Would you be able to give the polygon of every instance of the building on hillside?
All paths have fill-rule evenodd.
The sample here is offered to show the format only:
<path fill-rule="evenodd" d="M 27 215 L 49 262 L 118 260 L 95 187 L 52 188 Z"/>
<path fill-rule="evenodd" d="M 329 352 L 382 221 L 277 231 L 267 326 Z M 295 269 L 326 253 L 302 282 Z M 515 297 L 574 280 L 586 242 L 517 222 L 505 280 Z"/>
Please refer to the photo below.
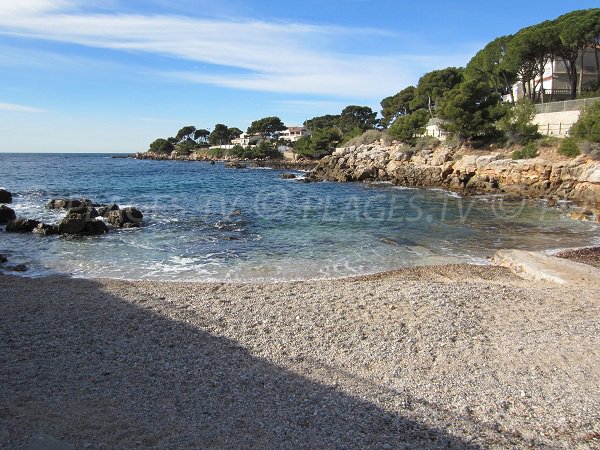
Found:
<path fill-rule="evenodd" d="M 515 100 L 519 100 L 525 96 L 526 92 L 530 92 L 535 88 L 535 92 L 539 93 L 543 86 L 544 91 L 543 101 L 557 101 L 571 99 L 571 85 L 568 71 L 568 67 L 563 58 L 556 57 L 547 62 L 542 82 L 538 76 L 533 80 L 525 85 L 520 81 L 513 86 L 513 95 Z M 590 85 L 597 82 L 599 73 L 598 62 L 596 58 L 596 49 L 590 47 L 581 52 L 576 62 L 577 78 L 577 92 L 579 95 L 580 85 L 584 89 Z M 505 100 L 509 100 L 509 96 L 505 96 Z"/>
<path fill-rule="evenodd" d="M 283 131 L 279 133 L 279 138 L 287 140 L 294 142 L 298 141 L 301 137 L 306 136 L 310 136 L 311 132 L 307 128 L 300 126 L 290 126 Z"/>
<path fill-rule="evenodd" d="M 442 129 L 441 125 L 443 124 L 443 120 L 436 118 L 431 118 L 428 122 L 426 126 L 424 136 L 429 136 L 434 137 L 440 140 L 446 140 L 447 133 Z"/>
<path fill-rule="evenodd" d="M 257 145 L 261 140 L 261 136 L 259 135 L 251 135 L 247 133 L 242 133 L 239 138 L 232 139 L 231 142 L 232 145 L 240 145 L 245 147 L 248 146 Z"/>

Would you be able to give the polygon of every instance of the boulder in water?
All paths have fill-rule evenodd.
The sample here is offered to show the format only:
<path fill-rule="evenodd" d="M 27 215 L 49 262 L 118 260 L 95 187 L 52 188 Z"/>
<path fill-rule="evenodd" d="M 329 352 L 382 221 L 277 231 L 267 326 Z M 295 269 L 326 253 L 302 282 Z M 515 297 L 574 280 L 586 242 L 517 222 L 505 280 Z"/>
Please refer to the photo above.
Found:
<path fill-rule="evenodd" d="M 132 228 L 139 227 L 143 219 L 143 215 L 140 210 L 134 207 L 130 207 L 126 208 L 108 212 L 108 222 L 112 225 L 116 227 L 125 228 Z"/>
<path fill-rule="evenodd" d="M 232 168 L 241 169 L 246 168 L 246 165 L 236 160 L 232 160 L 234 161 L 229 161 L 225 163 L 225 167 L 228 168 Z"/>
<path fill-rule="evenodd" d="M 13 209 L 4 205 L 0 205 L 0 224 L 6 224 L 12 220 L 16 220 L 16 215 Z"/>
<path fill-rule="evenodd" d="M 12 193 L 4 189 L 0 189 L 0 203 L 12 203 Z"/>
<path fill-rule="evenodd" d="M 118 205 L 114 204 L 109 204 L 111 205 L 102 205 L 97 208 L 98 214 L 99 216 L 104 217 L 108 217 L 108 215 L 111 211 L 115 211 L 120 209 Z"/>
<path fill-rule="evenodd" d="M 27 232 L 31 232 L 38 226 L 40 222 L 36 220 L 28 219 L 16 219 L 8 222 L 6 228 L 6 232 L 19 232 L 23 233 Z"/>
<path fill-rule="evenodd" d="M 99 220 L 90 219 L 81 214 L 71 214 L 63 219 L 58 226 L 58 233 L 64 235 L 66 234 L 71 235 L 98 235 L 108 233 L 108 227 L 103 221 Z"/>
<path fill-rule="evenodd" d="M 58 226 L 54 225 L 50 225 L 42 223 L 41 223 L 37 225 L 37 226 L 33 231 L 33 233 L 38 234 L 41 236 L 47 236 L 54 235 L 58 234 Z"/>
<path fill-rule="evenodd" d="M 48 202 L 47 207 L 50 209 L 67 209 L 76 208 L 82 206 L 92 206 L 91 200 L 87 199 L 73 199 L 66 198 L 62 199 L 53 199 Z"/>
<path fill-rule="evenodd" d="M 296 177 L 296 175 L 292 173 L 284 173 L 279 176 L 283 179 L 295 179 Z"/>
<path fill-rule="evenodd" d="M 66 217 L 69 217 L 73 215 L 79 215 L 83 216 L 87 219 L 92 219 L 97 218 L 99 214 L 96 208 L 90 206 L 82 205 L 81 206 L 70 208 L 67 213 Z"/>

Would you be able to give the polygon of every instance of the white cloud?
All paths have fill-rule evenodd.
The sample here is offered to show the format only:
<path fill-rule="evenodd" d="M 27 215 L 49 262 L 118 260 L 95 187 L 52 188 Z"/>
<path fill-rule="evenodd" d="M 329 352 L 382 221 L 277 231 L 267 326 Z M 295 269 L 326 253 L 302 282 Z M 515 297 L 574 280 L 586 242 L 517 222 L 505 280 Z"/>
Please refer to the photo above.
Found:
<path fill-rule="evenodd" d="M 73 0 L 25 0 L 8 7 L 0 7 L 0 32 L 11 35 L 73 43 L 91 47 L 156 54 L 220 67 L 216 72 L 213 67 L 209 73 L 198 71 L 167 71 L 167 75 L 185 80 L 233 88 L 261 91 L 375 98 L 388 95 L 413 82 L 419 73 L 441 66 L 435 56 L 424 58 L 408 55 L 392 55 L 384 57 L 374 57 L 362 54 L 343 54 L 335 51 L 336 43 L 343 41 L 360 43 L 361 39 L 380 34 L 376 31 L 367 29 L 349 29 L 293 23 L 275 22 L 194 19 L 177 16 L 116 14 L 87 14 L 72 12 L 60 8 L 78 6 Z M 452 59 L 450 54 L 444 59 Z"/>
<path fill-rule="evenodd" d="M 48 112 L 47 110 L 42 109 L 23 105 L 8 103 L 0 103 L 0 111 L 17 112 L 35 113 Z"/>

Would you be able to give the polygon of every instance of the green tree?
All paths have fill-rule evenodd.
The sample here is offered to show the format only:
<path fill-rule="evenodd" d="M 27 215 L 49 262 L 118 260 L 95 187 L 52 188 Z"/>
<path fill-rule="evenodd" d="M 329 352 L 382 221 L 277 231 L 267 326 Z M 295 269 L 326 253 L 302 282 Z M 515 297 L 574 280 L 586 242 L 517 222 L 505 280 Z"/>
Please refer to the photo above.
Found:
<path fill-rule="evenodd" d="M 336 128 L 322 128 L 314 131 L 311 137 L 304 136 L 295 143 L 295 152 L 303 156 L 314 158 L 320 158 L 333 152 L 342 139 L 342 133 Z"/>
<path fill-rule="evenodd" d="M 503 108 L 498 106 L 500 99 L 499 95 L 495 92 L 484 82 L 480 80 L 467 80 L 445 94 L 440 101 L 438 108 L 439 117 L 445 121 L 443 128 L 452 135 L 462 139 L 470 139 L 491 136 L 496 133 L 495 122 L 501 117 L 504 112 Z"/>
<path fill-rule="evenodd" d="M 264 139 L 271 138 L 275 137 L 278 132 L 286 129 L 285 124 L 277 117 L 272 116 L 270 117 L 266 117 L 252 122 L 250 126 L 247 130 L 248 134 L 258 134 Z"/>
<path fill-rule="evenodd" d="M 324 115 L 322 116 L 318 116 L 311 119 L 306 120 L 303 125 L 307 128 L 313 132 L 318 129 L 330 128 L 334 128 L 338 126 L 338 122 L 341 115 Z"/>
<path fill-rule="evenodd" d="M 401 142 L 413 145 L 416 141 L 417 135 L 423 134 L 425 132 L 425 128 L 430 117 L 428 110 L 424 109 L 419 109 L 411 114 L 398 117 L 390 127 L 388 131 L 391 136 L 401 141 Z"/>
<path fill-rule="evenodd" d="M 210 131 L 209 131 L 205 129 L 196 129 L 194 133 L 193 137 L 195 141 L 201 144 L 208 144 L 208 139 L 210 135 Z"/>
<path fill-rule="evenodd" d="M 236 139 L 240 137 L 243 133 L 243 131 L 236 127 L 232 127 L 228 129 L 228 134 L 230 139 Z"/>
<path fill-rule="evenodd" d="M 509 44 L 513 36 L 502 36 L 489 43 L 472 58 L 466 67 L 465 72 L 465 79 L 474 80 L 481 80 L 487 83 L 490 87 L 501 95 L 510 95 L 512 103 L 514 99 L 512 86 L 517 82 L 517 67 L 511 64 L 507 57 Z"/>
<path fill-rule="evenodd" d="M 229 135 L 229 130 L 227 126 L 223 124 L 216 124 L 213 130 L 209 136 L 209 140 L 210 144 L 215 145 L 225 145 L 229 144 L 230 140 Z"/>
<path fill-rule="evenodd" d="M 193 126 L 185 126 L 180 129 L 176 135 L 175 138 L 178 142 L 182 142 L 189 138 L 189 139 L 193 139 L 194 134 L 196 130 L 197 129 Z"/>
<path fill-rule="evenodd" d="M 414 98 L 410 103 L 410 108 L 414 111 L 421 109 L 427 109 L 431 117 L 435 116 L 434 111 L 438 102 L 444 94 L 462 82 L 464 69 L 452 67 L 434 71 L 427 73 L 420 78 L 414 93 Z"/>
<path fill-rule="evenodd" d="M 375 127 L 378 123 L 376 119 L 377 113 L 367 106 L 350 105 L 343 109 L 337 121 L 339 127 L 344 134 L 351 132 L 356 129 L 362 130 L 362 132 Z"/>
<path fill-rule="evenodd" d="M 506 113 L 496 123 L 497 128 L 506 135 L 509 145 L 516 143 L 524 145 L 530 142 L 538 137 L 538 126 L 531 123 L 536 113 L 534 104 L 530 101 L 523 99 L 517 103 L 508 107 Z"/>
<path fill-rule="evenodd" d="M 382 100 L 380 104 L 382 108 L 381 113 L 382 116 L 381 123 L 384 128 L 388 127 L 399 117 L 405 116 L 413 112 L 413 111 L 409 104 L 413 101 L 415 94 L 415 86 L 409 86 L 393 96 L 387 97 Z"/>
<path fill-rule="evenodd" d="M 155 153 L 170 154 L 174 149 L 173 144 L 167 140 L 162 138 L 158 138 L 150 144 L 149 151 Z"/>
<path fill-rule="evenodd" d="M 570 133 L 573 137 L 588 141 L 600 143 L 600 100 L 591 105 L 582 112 L 577 122 L 571 128 Z"/>

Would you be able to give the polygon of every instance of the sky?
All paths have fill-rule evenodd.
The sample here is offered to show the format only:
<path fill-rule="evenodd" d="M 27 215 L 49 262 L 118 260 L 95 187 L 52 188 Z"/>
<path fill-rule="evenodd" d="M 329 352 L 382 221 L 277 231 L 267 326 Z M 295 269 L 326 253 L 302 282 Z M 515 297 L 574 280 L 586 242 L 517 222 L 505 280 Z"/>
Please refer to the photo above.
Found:
<path fill-rule="evenodd" d="M 144 152 L 155 138 L 173 136 L 184 124 L 211 130 L 217 122 L 245 130 L 253 120 L 268 116 L 278 116 L 288 125 L 298 125 L 315 116 L 339 113 L 346 105 L 365 105 L 380 111 L 379 101 L 418 81 L 422 73 L 451 66 L 464 66 L 477 51 L 495 38 L 576 9 L 597 7 L 597 1 L 547 0 L 542 7 L 506 0 L 500 5 L 478 0 L 353 0 L 253 1 L 231 0 L 0 0 L 0 152 Z"/>

